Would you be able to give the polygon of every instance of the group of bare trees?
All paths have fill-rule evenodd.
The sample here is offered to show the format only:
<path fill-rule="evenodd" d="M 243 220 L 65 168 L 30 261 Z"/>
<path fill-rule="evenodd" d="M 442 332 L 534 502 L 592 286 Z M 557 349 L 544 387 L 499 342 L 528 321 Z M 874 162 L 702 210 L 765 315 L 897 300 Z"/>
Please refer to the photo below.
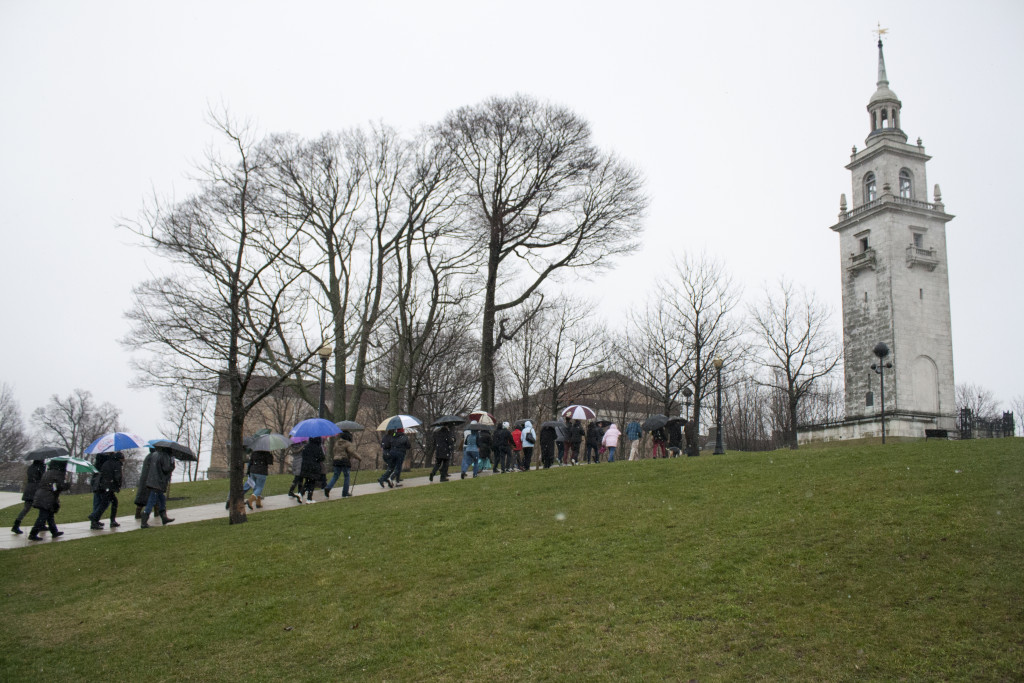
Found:
<path fill-rule="evenodd" d="M 516 95 L 453 111 L 442 121 L 409 138 L 382 124 L 305 140 L 293 135 L 260 135 L 224 114 L 212 117 L 225 145 L 197 169 L 199 189 L 182 201 L 155 201 L 126 226 L 175 267 L 169 274 L 137 285 L 126 346 L 145 353 L 138 361 L 142 383 L 185 391 L 209 392 L 212 385 L 231 399 L 229 466 L 233 499 L 242 492 L 242 429 L 247 413 L 286 384 L 312 407 L 318 400 L 307 392 L 317 371 L 316 351 L 330 346 L 328 417 L 354 419 L 368 389 L 386 391 L 388 412 L 416 412 L 426 417 L 494 404 L 496 353 L 532 321 L 543 306 L 542 285 L 566 268 L 596 267 L 611 254 L 631 251 L 646 204 L 639 172 L 595 146 L 588 123 L 563 107 Z M 244 521 L 244 512 L 235 504 L 231 522 Z"/>

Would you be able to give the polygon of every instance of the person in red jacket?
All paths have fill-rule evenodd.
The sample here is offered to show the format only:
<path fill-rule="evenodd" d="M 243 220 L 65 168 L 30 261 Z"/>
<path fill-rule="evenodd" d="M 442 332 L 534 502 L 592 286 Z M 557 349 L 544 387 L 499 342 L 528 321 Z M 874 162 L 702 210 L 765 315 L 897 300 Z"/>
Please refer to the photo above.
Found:
<path fill-rule="evenodd" d="M 513 463 L 510 469 L 522 471 L 523 470 L 522 459 L 523 452 L 522 435 L 522 430 L 517 426 L 512 430 L 513 448 Z"/>

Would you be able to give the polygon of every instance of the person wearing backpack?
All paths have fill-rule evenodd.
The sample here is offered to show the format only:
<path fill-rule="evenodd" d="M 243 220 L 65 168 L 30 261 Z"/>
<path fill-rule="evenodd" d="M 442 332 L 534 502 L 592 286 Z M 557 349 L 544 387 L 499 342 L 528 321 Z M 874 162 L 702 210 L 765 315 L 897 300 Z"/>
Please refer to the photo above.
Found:
<path fill-rule="evenodd" d="M 468 429 L 464 431 L 463 448 L 463 456 L 461 468 L 461 479 L 465 479 L 468 469 L 472 464 L 473 470 L 473 478 L 477 477 L 481 468 L 481 463 L 480 450 L 478 444 L 478 436 L 482 433 L 478 431 Z M 476 424 L 475 420 L 470 424 Z"/>
<path fill-rule="evenodd" d="M 531 421 L 526 420 L 521 431 L 522 451 L 522 468 L 525 472 L 530 470 L 533 451 L 537 440 L 537 436 Z"/>

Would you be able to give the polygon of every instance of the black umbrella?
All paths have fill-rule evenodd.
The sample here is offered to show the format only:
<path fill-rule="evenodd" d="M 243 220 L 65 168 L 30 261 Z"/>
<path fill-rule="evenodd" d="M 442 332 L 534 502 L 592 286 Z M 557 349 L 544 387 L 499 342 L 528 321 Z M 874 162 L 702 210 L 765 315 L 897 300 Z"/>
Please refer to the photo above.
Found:
<path fill-rule="evenodd" d="M 647 418 L 642 425 L 642 429 L 646 431 L 652 431 L 664 427 L 668 421 L 668 417 L 662 414 L 655 414 Z"/>
<path fill-rule="evenodd" d="M 338 427 L 340 429 L 347 432 L 353 432 L 362 431 L 366 428 L 357 422 L 349 420 L 343 420 L 335 423 Z"/>
<path fill-rule="evenodd" d="M 24 457 L 25 460 L 33 461 L 40 460 L 46 460 L 54 457 L 70 455 L 66 449 L 59 447 L 42 447 L 29 452 Z"/>
<path fill-rule="evenodd" d="M 599 420 L 596 423 L 599 427 L 606 428 L 611 426 L 612 422 L 608 420 Z"/>
<path fill-rule="evenodd" d="M 494 425 L 483 424 L 479 423 L 471 423 L 465 428 L 471 431 L 491 431 L 494 429 Z"/>
<path fill-rule="evenodd" d="M 543 429 L 549 427 L 553 428 L 557 430 L 559 427 L 559 425 L 564 425 L 564 423 L 560 421 L 547 421 L 541 424 L 540 429 Z"/>
<path fill-rule="evenodd" d="M 467 419 L 454 415 L 450 415 L 448 416 L 444 416 L 434 421 L 431 426 L 458 425 L 465 423 Z"/>
<path fill-rule="evenodd" d="M 684 424 L 686 421 L 685 417 L 673 417 L 669 418 L 667 422 L 666 421 L 666 426 L 672 427 Z"/>
<path fill-rule="evenodd" d="M 158 440 L 150 443 L 151 448 L 163 448 L 171 451 L 173 457 L 180 460 L 195 461 L 199 459 L 190 448 L 186 446 L 170 440 Z"/>

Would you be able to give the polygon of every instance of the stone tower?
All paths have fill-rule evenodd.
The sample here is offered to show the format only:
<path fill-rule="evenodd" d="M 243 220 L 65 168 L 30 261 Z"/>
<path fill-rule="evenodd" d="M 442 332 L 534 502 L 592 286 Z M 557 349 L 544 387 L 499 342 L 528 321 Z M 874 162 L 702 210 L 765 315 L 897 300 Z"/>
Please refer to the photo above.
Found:
<path fill-rule="evenodd" d="M 932 202 L 927 201 L 926 153 L 920 139 L 910 145 L 901 127 L 901 103 L 887 80 L 881 39 L 878 42 L 878 86 L 868 103 L 870 130 L 863 150 L 854 149 L 848 166 L 852 177 L 852 203 L 848 206 L 845 194 L 841 196 L 839 221 L 830 228 L 839 234 L 843 305 L 846 419 L 842 436 L 848 438 L 877 435 L 881 430 L 879 376 L 870 367 L 879 360 L 871 352 L 882 341 L 892 350 L 886 360 L 894 365 L 885 371 L 886 433 L 895 436 L 923 437 L 925 429 L 955 429 L 954 381 L 945 225 L 954 217 L 946 213 L 937 184 Z"/>

